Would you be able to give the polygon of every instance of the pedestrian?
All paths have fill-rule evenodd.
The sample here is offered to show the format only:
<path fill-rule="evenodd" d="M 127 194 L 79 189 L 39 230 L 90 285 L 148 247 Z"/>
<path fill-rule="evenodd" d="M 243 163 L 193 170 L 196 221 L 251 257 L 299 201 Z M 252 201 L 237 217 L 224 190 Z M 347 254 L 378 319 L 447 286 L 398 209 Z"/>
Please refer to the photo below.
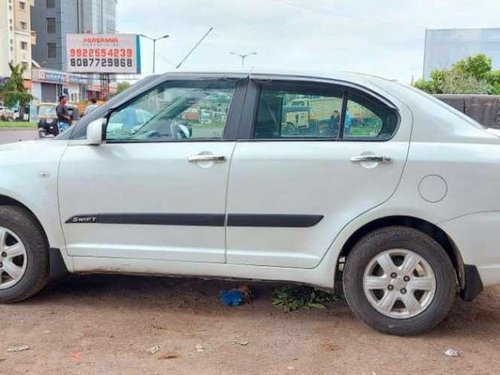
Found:
<path fill-rule="evenodd" d="M 59 103 L 56 108 L 56 111 L 58 123 L 58 128 L 59 134 L 63 132 L 67 129 L 68 129 L 71 123 L 72 119 L 69 111 L 66 105 L 68 101 L 68 99 L 66 95 L 61 95 L 59 98 Z"/>
<path fill-rule="evenodd" d="M 94 97 L 93 96 L 90 100 L 91 104 L 87 106 L 85 111 L 85 115 L 87 115 L 99 107 L 97 103 L 97 99 Z"/>

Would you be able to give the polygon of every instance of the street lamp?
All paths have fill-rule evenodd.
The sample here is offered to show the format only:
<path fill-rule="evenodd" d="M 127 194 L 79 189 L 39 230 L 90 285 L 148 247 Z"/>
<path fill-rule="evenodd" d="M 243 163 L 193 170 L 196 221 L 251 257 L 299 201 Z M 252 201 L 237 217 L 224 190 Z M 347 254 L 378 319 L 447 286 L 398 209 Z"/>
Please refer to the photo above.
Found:
<path fill-rule="evenodd" d="M 155 69 L 156 51 L 156 42 L 163 39 L 165 39 L 171 37 L 167 34 L 157 38 L 153 38 L 148 36 L 144 34 L 139 34 L 140 36 L 150 40 L 153 42 L 153 74 L 155 73 Z"/>
<path fill-rule="evenodd" d="M 242 54 L 234 52 L 231 52 L 229 53 L 237 56 L 241 58 L 241 64 L 243 67 L 246 58 L 249 56 L 253 55 L 257 55 L 257 52 L 251 52 L 246 54 Z"/>

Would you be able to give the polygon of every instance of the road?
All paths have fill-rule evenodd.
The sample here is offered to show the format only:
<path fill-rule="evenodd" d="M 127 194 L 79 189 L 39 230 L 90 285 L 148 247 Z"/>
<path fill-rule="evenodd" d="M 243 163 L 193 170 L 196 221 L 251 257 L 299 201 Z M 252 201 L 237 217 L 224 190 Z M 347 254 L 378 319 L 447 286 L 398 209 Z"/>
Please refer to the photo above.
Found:
<path fill-rule="evenodd" d="M 6 130 L 0 129 L 0 144 L 10 143 L 15 142 L 36 139 L 38 139 L 38 134 L 36 130 Z"/>
<path fill-rule="evenodd" d="M 345 303 L 337 302 L 330 304 L 327 310 L 300 311 L 287 314 L 272 306 L 273 284 L 250 283 L 257 298 L 250 304 L 232 308 L 221 305 L 217 298 L 221 290 L 236 287 L 238 283 L 192 279 L 107 275 L 87 275 L 74 277 L 49 287 L 33 298 L 23 303 L 0 306 L 0 374 L 105 374 L 109 375 L 120 374 L 229 374 L 367 374 L 497 374 L 500 367 L 500 287 L 488 289 L 472 303 L 456 302 L 448 318 L 432 332 L 416 337 L 402 338 L 383 335 L 368 328 L 354 317 Z M 36 131 L 0 131 L 0 143 L 36 138 Z M 6 353 L 7 347 L 29 345 L 29 350 L 16 353 Z M 443 353 L 450 348 L 458 350 L 461 357 L 451 359 Z M 147 350 L 159 345 L 159 352 L 151 355 Z"/>

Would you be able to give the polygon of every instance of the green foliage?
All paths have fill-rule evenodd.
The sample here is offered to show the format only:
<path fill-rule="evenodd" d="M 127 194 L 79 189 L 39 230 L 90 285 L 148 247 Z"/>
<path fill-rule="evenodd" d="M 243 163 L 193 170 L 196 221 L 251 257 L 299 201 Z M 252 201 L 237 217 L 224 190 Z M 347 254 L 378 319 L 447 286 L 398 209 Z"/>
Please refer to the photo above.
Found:
<path fill-rule="evenodd" d="M 129 82 L 125 81 L 121 82 L 119 82 L 117 86 L 117 94 L 118 94 L 124 91 L 132 85 Z"/>
<path fill-rule="evenodd" d="M 4 128 L 15 129 L 31 129 L 35 130 L 37 128 L 36 124 L 29 122 L 24 122 L 4 121 L 0 121 L 0 129 Z"/>
<path fill-rule="evenodd" d="M 458 74 L 467 77 L 473 77 L 479 80 L 485 80 L 492 69 L 492 62 L 491 58 L 483 54 L 478 54 L 459 61 L 453 65 L 452 70 Z"/>
<path fill-rule="evenodd" d="M 430 80 L 419 80 L 414 83 L 415 87 L 423 91 L 433 94 L 500 94 L 500 70 L 493 71 L 491 58 L 483 54 L 478 54 L 456 62 L 450 70 L 436 70 L 431 73 Z"/>
<path fill-rule="evenodd" d="M 0 101 L 3 101 L 6 106 L 12 107 L 18 104 L 23 107 L 29 104 L 32 98 L 32 96 L 24 86 L 24 82 L 23 75 L 28 67 L 20 64 L 16 66 L 9 62 L 9 67 L 11 71 L 11 74 L 7 82 L 4 86 L 0 88 Z"/>
<path fill-rule="evenodd" d="M 343 300 L 343 295 L 333 295 L 311 287 L 295 286 L 283 286 L 276 288 L 273 292 L 273 306 L 275 306 L 283 308 L 284 312 L 291 312 L 300 309 L 326 309 L 325 303 L 337 300 Z"/>

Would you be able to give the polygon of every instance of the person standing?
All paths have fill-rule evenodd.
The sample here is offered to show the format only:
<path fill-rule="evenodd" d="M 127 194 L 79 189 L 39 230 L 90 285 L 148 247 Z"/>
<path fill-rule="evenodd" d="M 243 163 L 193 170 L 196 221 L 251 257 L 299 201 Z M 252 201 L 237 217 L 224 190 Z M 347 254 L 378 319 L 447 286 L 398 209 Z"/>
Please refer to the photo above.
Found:
<path fill-rule="evenodd" d="M 93 97 L 90 100 L 91 104 L 87 106 L 85 111 L 85 115 L 87 115 L 99 107 L 97 104 L 97 99 Z"/>
<path fill-rule="evenodd" d="M 69 128 L 72 119 L 69 111 L 66 105 L 68 101 L 68 99 L 66 95 L 61 95 L 59 98 L 59 103 L 56 108 L 57 119 L 58 121 L 58 126 L 59 134 L 60 134 Z"/>

